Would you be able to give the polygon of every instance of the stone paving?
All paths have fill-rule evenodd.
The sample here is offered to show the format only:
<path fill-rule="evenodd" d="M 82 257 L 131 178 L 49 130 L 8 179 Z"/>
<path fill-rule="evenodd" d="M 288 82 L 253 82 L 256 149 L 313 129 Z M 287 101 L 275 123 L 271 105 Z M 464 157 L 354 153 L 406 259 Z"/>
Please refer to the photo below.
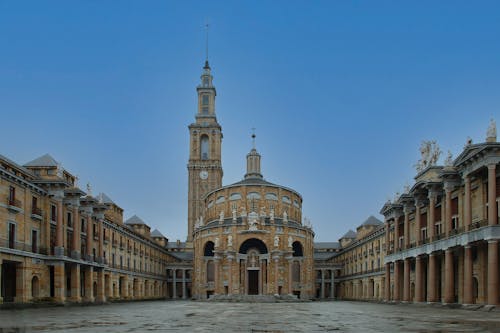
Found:
<path fill-rule="evenodd" d="M 273 332 L 445 332 L 500 332 L 500 311 L 475 311 L 428 306 L 408 305 L 395 305 L 353 302 L 256 303 L 239 303 L 176 301 L 155 301 L 112 304 L 99 306 L 76 306 L 0 311 L 0 333 L 11 332 L 192 332 L 252 332 L 256 333 Z"/>

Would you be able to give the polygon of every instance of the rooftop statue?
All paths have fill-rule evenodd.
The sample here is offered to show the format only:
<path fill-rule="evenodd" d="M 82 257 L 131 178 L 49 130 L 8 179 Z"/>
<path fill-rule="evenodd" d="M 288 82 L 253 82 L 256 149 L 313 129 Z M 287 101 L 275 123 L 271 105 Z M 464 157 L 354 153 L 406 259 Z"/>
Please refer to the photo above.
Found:
<path fill-rule="evenodd" d="M 446 160 L 445 158 L 444 165 L 448 167 L 449 167 L 453 165 L 453 158 L 452 154 L 450 150 L 448 150 Z"/>
<path fill-rule="evenodd" d="M 428 167 L 436 164 L 441 154 L 441 151 L 435 140 L 430 141 L 423 141 L 420 147 L 421 159 L 417 162 L 416 166 L 417 172 L 421 172 Z"/>
<path fill-rule="evenodd" d="M 493 119 L 491 119 L 490 122 L 487 132 L 487 138 L 495 138 L 495 141 L 497 136 L 496 121 Z"/>
<path fill-rule="evenodd" d="M 88 182 L 86 186 L 87 192 L 87 196 L 90 196 L 88 197 L 92 196 L 92 191 L 90 183 Z"/>

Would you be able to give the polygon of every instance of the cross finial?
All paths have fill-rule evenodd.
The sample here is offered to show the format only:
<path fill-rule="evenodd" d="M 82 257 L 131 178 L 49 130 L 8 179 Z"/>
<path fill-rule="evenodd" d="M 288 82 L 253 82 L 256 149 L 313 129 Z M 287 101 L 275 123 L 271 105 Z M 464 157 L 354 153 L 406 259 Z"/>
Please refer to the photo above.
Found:
<path fill-rule="evenodd" d="M 252 128 L 252 136 L 251 134 L 252 140 L 252 144 L 254 150 L 255 148 L 255 139 L 256 137 L 255 132 L 255 128 Z"/>

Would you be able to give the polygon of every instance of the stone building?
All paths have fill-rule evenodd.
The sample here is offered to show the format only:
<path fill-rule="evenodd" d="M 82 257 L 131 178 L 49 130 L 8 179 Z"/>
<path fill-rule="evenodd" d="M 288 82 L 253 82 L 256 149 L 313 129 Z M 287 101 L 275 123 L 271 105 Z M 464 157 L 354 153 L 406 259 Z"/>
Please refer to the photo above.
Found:
<path fill-rule="evenodd" d="M 197 89 L 199 102 L 195 123 L 189 126 L 191 139 L 188 169 L 189 176 L 188 228 L 194 251 L 193 297 L 198 298 L 206 298 L 212 295 L 293 295 L 303 298 L 313 297 L 313 240 L 314 234 L 311 228 L 302 224 L 302 198 L 299 193 L 289 188 L 265 181 L 261 173 L 260 155 L 254 146 L 247 156 L 247 171 L 242 181 L 222 187 L 221 142 L 222 137 L 221 128 L 216 119 L 215 106 L 216 93 L 208 63 L 206 62 L 200 85 Z"/>
<path fill-rule="evenodd" d="M 428 143 L 424 143 L 421 150 L 422 155 L 414 185 L 394 200 L 386 203 L 380 212 L 385 216 L 387 253 L 385 260 L 385 300 L 401 301 L 499 305 L 499 243 L 500 235 L 499 216 L 500 187 L 499 182 L 500 143 L 496 141 L 496 127 L 493 120 L 487 134 L 486 142 L 474 144 L 469 140 L 459 156 L 453 160 L 449 154 L 444 166 L 436 165 L 436 156 L 440 153 Z"/>
<path fill-rule="evenodd" d="M 5 303 L 49 302 L 102 302 L 115 299 L 138 299 L 161 298 L 167 296 L 166 281 L 166 263 L 174 260 L 167 247 L 168 240 L 157 230 L 150 232 L 150 227 L 135 215 L 123 223 L 123 209 L 102 193 L 92 197 L 90 186 L 85 193 L 78 188 L 75 177 L 49 155 L 45 155 L 22 166 L 0 155 L 0 227 L 1 301 Z"/>

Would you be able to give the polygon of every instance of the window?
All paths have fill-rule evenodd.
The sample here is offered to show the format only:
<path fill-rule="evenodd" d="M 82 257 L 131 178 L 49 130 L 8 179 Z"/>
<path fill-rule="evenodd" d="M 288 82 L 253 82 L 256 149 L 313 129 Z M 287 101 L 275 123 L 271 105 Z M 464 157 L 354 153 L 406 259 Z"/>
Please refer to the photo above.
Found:
<path fill-rule="evenodd" d="M 269 200 L 273 200 L 277 201 L 278 199 L 277 195 L 273 193 L 266 193 L 265 198 L 265 199 Z"/>
<path fill-rule="evenodd" d="M 9 188 L 9 205 L 14 205 L 15 203 L 15 187 L 11 186 Z"/>
<path fill-rule="evenodd" d="M 229 200 L 240 200 L 242 198 L 240 193 L 232 193 L 229 198 Z"/>
<path fill-rule="evenodd" d="M 291 204 L 291 199 L 287 196 L 283 196 L 282 198 L 282 202 L 287 204 Z"/>
<path fill-rule="evenodd" d="M 204 135 L 201 137 L 201 141 L 200 145 L 201 149 L 200 148 L 201 154 L 201 159 L 204 160 L 208 160 L 209 158 L 209 140 L 208 136 Z"/>
<path fill-rule="evenodd" d="M 9 248 L 14 249 L 15 247 L 15 229 L 16 225 L 13 223 L 9 223 L 8 226 L 8 240 Z"/>
<path fill-rule="evenodd" d="M 52 222 L 56 222 L 57 216 L 56 211 L 56 207 L 55 205 L 51 205 L 51 220 Z"/>
<path fill-rule="evenodd" d="M 38 211 L 37 198 L 38 197 L 33 196 L 32 199 L 32 214 L 42 215 L 40 214 L 42 213 Z"/>
<path fill-rule="evenodd" d="M 204 77 L 203 80 L 203 86 L 207 87 L 208 85 L 209 87 L 209 79 L 206 77 Z"/>
<path fill-rule="evenodd" d="M 38 241 L 37 230 L 32 230 L 31 240 L 32 246 L 32 251 L 33 253 L 37 253 L 38 251 Z"/>
<path fill-rule="evenodd" d="M 86 231 L 85 219 L 83 218 L 81 218 L 81 232 L 85 233 Z"/>
<path fill-rule="evenodd" d="M 47 175 L 54 175 L 55 174 L 54 171 L 56 170 L 52 169 L 48 169 L 47 171 Z"/>
<path fill-rule="evenodd" d="M 202 113 L 203 115 L 207 115 L 209 112 L 209 108 L 207 107 L 202 107 Z"/>
<path fill-rule="evenodd" d="M 214 282 L 215 280 L 215 273 L 214 262 L 211 260 L 207 262 L 207 271 L 206 269 L 207 277 L 207 282 Z"/>
<path fill-rule="evenodd" d="M 71 228 L 73 227 L 72 216 L 73 215 L 69 212 L 67 212 L 67 226 Z"/>
<path fill-rule="evenodd" d="M 206 95 L 202 95 L 202 105 L 209 105 L 209 95 L 208 95 L 204 94 Z"/>

